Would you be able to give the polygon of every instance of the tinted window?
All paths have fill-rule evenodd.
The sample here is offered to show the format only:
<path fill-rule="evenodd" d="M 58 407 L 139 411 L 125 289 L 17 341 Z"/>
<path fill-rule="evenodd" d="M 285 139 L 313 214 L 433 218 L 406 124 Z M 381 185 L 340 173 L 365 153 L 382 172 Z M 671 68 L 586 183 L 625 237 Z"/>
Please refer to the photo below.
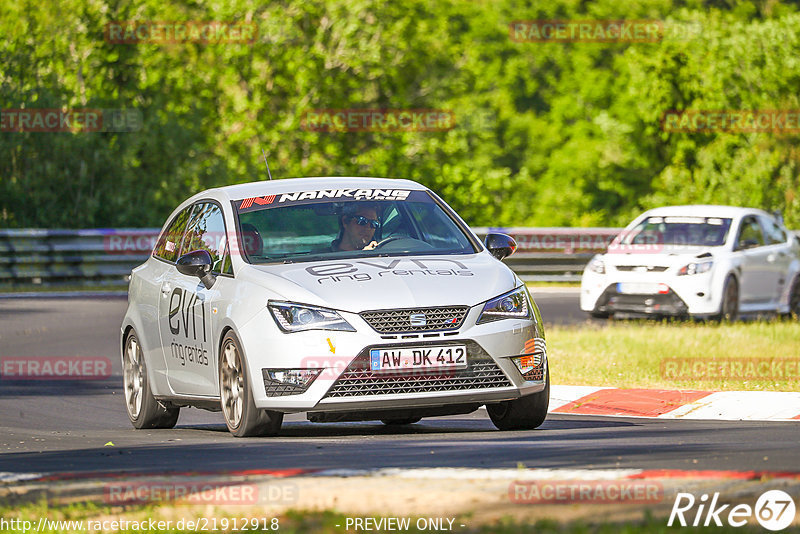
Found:
<path fill-rule="evenodd" d="M 786 243 L 787 239 L 786 233 L 770 219 L 765 217 L 761 217 L 761 221 L 763 226 L 767 244 L 777 244 Z"/>
<path fill-rule="evenodd" d="M 625 244 L 642 245 L 654 245 L 720 246 L 725 243 L 731 223 L 731 218 L 696 217 L 668 216 L 664 217 L 655 216 L 646 218 L 629 232 L 624 234 L 621 242 Z"/>
<path fill-rule="evenodd" d="M 192 210 L 192 205 L 183 210 L 174 218 L 161 235 L 154 249 L 154 255 L 167 261 L 174 262 L 177 260 L 180 249 L 180 243 Z"/>
<path fill-rule="evenodd" d="M 754 216 L 748 216 L 743 219 L 737 240 L 737 248 L 741 249 L 746 248 L 751 248 L 755 246 L 761 246 L 764 244 L 764 240 L 761 228 Z"/>
<path fill-rule="evenodd" d="M 242 200 L 233 203 L 238 212 L 241 247 L 248 261 L 255 263 L 264 263 L 288 261 L 312 261 L 325 259 L 407 254 L 467 254 L 476 252 L 468 236 L 425 191 L 359 190 L 350 189 L 313 191 Z M 356 191 L 369 199 L 353 198 Z M 341 191 L 351 195 L 346 198 Z"/>
<path fill-rule="evenodd" d="M 209 252 L 212 258 L 213 271 L 218 273 L 224 270 L 223 264 L 226 260 L 227 244 L 224 221 L 221 210 L 217 204 L 209 202 L 197 203 L 182 241 L 181 251 L 182 255 L 195 250 L 205 250 Z"/>

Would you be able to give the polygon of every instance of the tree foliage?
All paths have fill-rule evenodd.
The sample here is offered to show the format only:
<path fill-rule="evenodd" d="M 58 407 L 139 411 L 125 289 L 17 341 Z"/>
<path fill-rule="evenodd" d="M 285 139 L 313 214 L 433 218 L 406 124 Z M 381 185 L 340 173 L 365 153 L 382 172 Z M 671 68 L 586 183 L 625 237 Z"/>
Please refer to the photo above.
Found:
<path fill-rule="evenodd" d="M 30 0 L 0 2 L 0 108 L 121 108 L 141 111 L 142 128 L 134 132 L 0 132 L 0 225 L 8 227 L 87 227 L 158 226 L 179 201 L 204 188 L 264 179 L 262 148 L 269 154 L 273 174 L 279 177 L 339 175 L 411 178 L 432 187 L 473 225 L 622 225 L 644 208 L 674 203 L 711 203 L 755 206 L 784 212 L 788 225 L 800 228 L 800 152 L 797 132 L 723 133 L 671 133 L 660 127 L 667 110 L 800 110 L 800 16 L 793 7 L 772 1 L 630 0 L 523 2 L 515 0 L 410 0 L 400 3 L 375 0 L 280 0 L 262 4 L 235 0 L 175 4 L 150 0 L 53 0 L 46 8 Z M 455 128 L 438 132 L 315 132 L 302 127 L 307 110 L 348 109 L 452 109 L 457 119 Z M 106 23 L 124 20 L 253 22 L 260 29 L 255 43 L 114 44 L 104 38 Z M 510 21 L 565 20 L 662 20 L 665 34 L 660 42 L 628 43 L 566 42 L 515 42 L 509 35 Z"/>

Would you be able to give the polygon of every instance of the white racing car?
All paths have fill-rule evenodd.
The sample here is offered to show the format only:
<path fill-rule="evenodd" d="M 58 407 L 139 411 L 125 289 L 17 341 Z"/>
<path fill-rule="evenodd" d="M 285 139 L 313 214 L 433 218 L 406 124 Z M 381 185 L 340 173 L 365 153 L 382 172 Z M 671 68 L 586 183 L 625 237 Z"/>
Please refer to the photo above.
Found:
<path fill-rule="evenodd" d="M 236 185 L 204 191 L 183 202 L 168 218 L 150 258 L 131 273 L 128 309 L 120 329 L 125 399 L 129 417 L 135 428 L 168 428 L 175 425 L 181 407 L 190 406 L 222 411 L 230 432 L 237 436 L 277 434 L 285 413 L 308 412 L 308 419 L 318 422 L 380 420 L 387 424 L 410 424 L 424 417 L 470 413 L 484 404 L 492 421 L 500 429 L 535 429 L 546 419 L 549 397 L 549 373 L 541 315 L 524 284 L 500 259 L 514 252 L 517 243 L 504 234 L 488 234 L 483 245 L 453 210 L 431 191 L 413 181 L 363 178 L 302 178 Z"/>
<path fill-rule="evenodd" d="M 797 237 L 789 231 L 772 214 L 756 209 L 719 206 L 694 205 L 666 207 L 649 210 L 636 219 L 611 242 L 606 253 L 594 257 L 584 270 L 581 286 L 581 309 L 597 317 L 621 314 L 709 317 L 731 320 L 742 314 L 765 312 L 800 315 L 800 244 Z"/>

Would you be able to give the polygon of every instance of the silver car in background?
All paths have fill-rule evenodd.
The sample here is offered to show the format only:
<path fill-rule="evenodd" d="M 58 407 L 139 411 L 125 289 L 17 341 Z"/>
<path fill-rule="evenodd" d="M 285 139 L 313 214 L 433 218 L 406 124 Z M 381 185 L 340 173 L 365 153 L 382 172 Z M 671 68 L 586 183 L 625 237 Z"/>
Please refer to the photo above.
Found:
<path fill-rule="evenodd" d="M 515 241 L 504 234 L 489 234 L 483 245 L 455 212 L 430 190 L 413 181 L 367 178 L 301 178 L 235 185 L 204 191 L 183 202 L 168 218 L 150 258 L 131 273 L 128 308 L 120 329 L 125 399 L 130 420 L 136 428 L 167 428 L 175 426 L 181 406 L 223 411 L 229 431 L 236 436 L 273 435 L 279 431 L 285 413 L 304 412 L 314 422 L 380 420 L 387 424 L 411 424 L 423 417 L 471 413 L 484 404 L 492 421 L 500 429 L 535 429 L 546 419 L 549 396 L 549 371 L 541 315 L 523 282 L 500 260 L 515 251 Z"/>

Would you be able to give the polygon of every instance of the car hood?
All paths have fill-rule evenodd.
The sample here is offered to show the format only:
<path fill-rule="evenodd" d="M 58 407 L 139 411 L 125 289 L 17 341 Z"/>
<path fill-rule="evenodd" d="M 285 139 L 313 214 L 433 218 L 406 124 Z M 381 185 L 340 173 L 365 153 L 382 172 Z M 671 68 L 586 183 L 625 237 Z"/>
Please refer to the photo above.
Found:
<path fill-rule="evenodd" d="M 616 250 L 605 253 L 602 258 L 605 263 L 614 266 L 648 266 L 681 267 L 694 261 L 700 261 L 713 258 L 715 248 L 703 247 L 682 246 L 670 249 L 650 250 L 636 250 L 628 251 Z"/>
<path fill-rule="evenodd" d="M 249 279 L 275 293 L 277 298 L 358 313 L 365 310 L 458 305 L 475 305 L 513 289 L 518 284 L 516 275 L 505 265 L 486 253 L 466 255 L 382 257 L 273 265 L 250 266 Z"/>

